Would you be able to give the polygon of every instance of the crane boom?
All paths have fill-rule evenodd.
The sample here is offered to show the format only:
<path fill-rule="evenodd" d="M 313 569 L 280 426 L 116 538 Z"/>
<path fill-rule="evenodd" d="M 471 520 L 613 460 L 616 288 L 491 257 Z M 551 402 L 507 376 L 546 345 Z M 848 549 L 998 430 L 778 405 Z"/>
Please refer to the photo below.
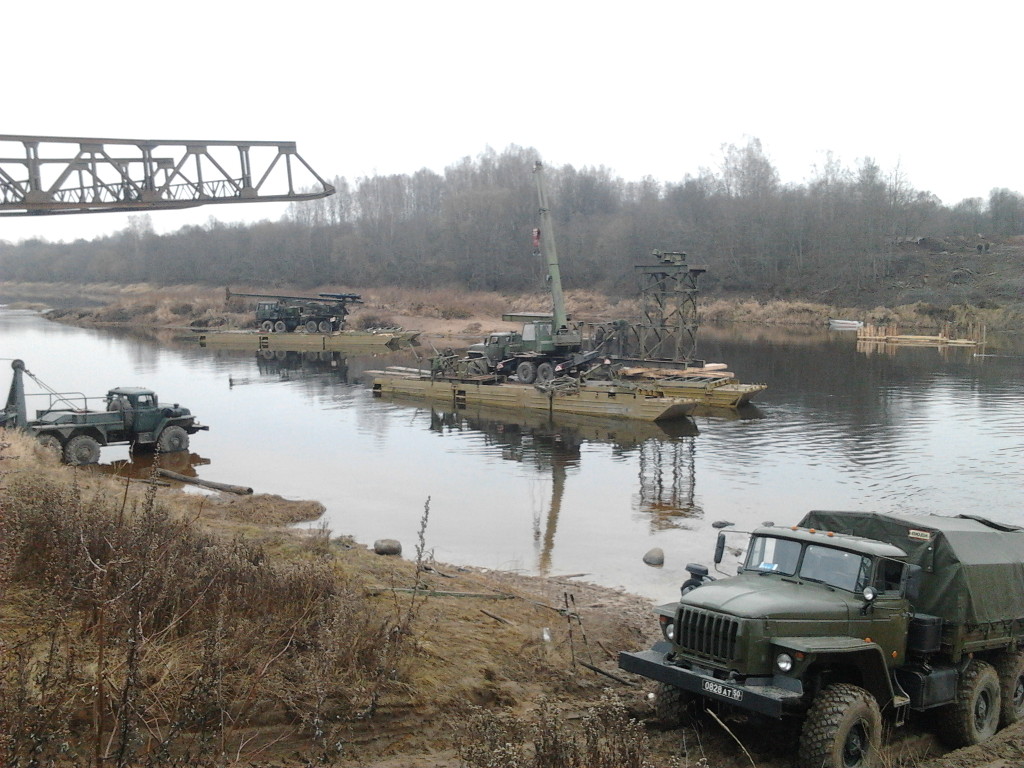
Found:
<path fill-rule="evenodd" d="M 534 174 L 537 188 L 539 204 L 539 225 L 542 250 L 547 262 L 553 305 L 553 326 L 555 330 L 567 327 L 567 317 L 560 275 L 560 271 L 547 195 L 543 164 L 536 160 L 534 167 Z"/>
<path fill-rule="evenodd" d="M 298 153 L 295 141 L 150 140 L 0 135 L 0 216 L 8 216 L 188 208 L 215 203 L 302 201 L 333 195 L 335 188 L 322 179 Z"/>

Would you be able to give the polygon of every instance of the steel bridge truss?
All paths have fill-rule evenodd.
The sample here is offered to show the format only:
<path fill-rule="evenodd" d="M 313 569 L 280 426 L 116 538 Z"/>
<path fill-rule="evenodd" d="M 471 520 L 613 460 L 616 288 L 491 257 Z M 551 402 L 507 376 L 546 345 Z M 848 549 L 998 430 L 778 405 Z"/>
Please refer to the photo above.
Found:
<path fill-rule="evenodd" d="M 323 180 L 298 153 L 294 142 L 254 141 L 173 141 L 0 135 L 0 216 L 7 216 L 187 208 L 214 203 L 302 201 L 333 195 L 335 188 Z"/>
<path fill-rule="evenodd" d="M 654 255 L 660 262 L 656 265 L 641 265 L 634 268 L 639 280 L 644 321 L 632 328 L 639 343 L 641 359 L 688 361 L 695 357 L 698 324 L 697 301 L 698 289 L 696 283 L 697 278 L 706 271 L 703 267 L 688 266 L 685 253 L 655 251 Z"/>

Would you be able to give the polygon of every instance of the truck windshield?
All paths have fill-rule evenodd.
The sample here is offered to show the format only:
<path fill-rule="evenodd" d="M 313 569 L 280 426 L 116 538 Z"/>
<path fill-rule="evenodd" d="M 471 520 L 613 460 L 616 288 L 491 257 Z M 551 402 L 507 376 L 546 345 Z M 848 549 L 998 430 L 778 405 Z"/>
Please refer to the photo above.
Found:
<path fill-rule="evenodd" d="M 861 591 L 870 582 L 872 563 L 870 558 L 862 555 L 828 547 L 811 544 L 807 546 L 800 568 L 799 576 L 807 580 L 821 582 L 840 589 L 856 592 Z"/>
<path fill-rule="evenodd" d="M 756 536 L 752 541 L 745 566 L 746 570 L 790 576 L 797 575 L 803 579 L 854 592 L 859 592 L 870 583 L 873 563 L 869 557 L 835 548 L 768 536 Z"/>
<path fill-rule="evenodd" d="M 745 568 L 765 572 L 771 572 L 794 576 L 802 546 L 799 542 L 790 540 L 763 536 L 758 536 L 753 539 Z"/>

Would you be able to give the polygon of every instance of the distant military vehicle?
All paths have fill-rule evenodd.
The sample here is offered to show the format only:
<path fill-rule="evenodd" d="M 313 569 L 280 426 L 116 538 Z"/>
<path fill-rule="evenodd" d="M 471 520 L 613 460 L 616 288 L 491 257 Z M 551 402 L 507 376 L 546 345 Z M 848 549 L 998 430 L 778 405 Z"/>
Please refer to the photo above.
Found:
<path fill-rule="evenodd" d="M 361 295 L 352 293 L 320 293 L 316 297 L 242 293 L 231 292 L 228 288 L 226 298 L 238 297 L 259 298 L 264 300 L 257 303 L 255 314 L 255 321 L 258 328 L 267 333 L 285 333 L 302 329 L 310 333 L 329 333 L 344 329 L 345 318 L 349 313 L 348 304 L 362 303 Z"/>
<path fill-rule="evenodd" d="M 0 414 L 0 427 L 22 429 L 32 435 L 43 445 L 60 453 L 64 461 L 70 464 L 92 464 L 99 461 L 101 445 L 128 444 L 133 451 L 151 451 L 172 452 L 188 450 L 190 435 L 209 428 L 198 422 L 188 409 L 176 404 L 161 404 L 153 390 L 133 387 L 120 387 L 109 390 L 103 400 L 104 410 L 87 409 L 87 398 L 79 394 L 58 393 L 46 386 L 50 400 L 50 407 L 36 411 L 34 419 L 28 417 L 23 375 L 32 376 L 21 360 L 14 360 L 12 382 L 5 408 Z"/>
<path fill-rule="evenodd" d="M 715 580 L 704 566 L 690 564 L 680 601 L 656 608 L 665 640 L 647 651 L 620 653 L 619 666 L 659 682 L 654 707 L 663 721 L 679 723 L 697 705 L 803 720 L 797 763 L 803 768 L 863 768 L 877 764 L 883 715 L 900 726 L 912 711 L 940 724 L 940 736 L 954 747 L 983 742 L 1001 727 L 1024 720 L 1024 529 L 966 515 L 952 517 L 813 511 L 794 527 L 764 526 L 753 531 L 745 559 L 737 576 Z M 724 531 L 715 552 L 716 565 L 723 559 Z"/>

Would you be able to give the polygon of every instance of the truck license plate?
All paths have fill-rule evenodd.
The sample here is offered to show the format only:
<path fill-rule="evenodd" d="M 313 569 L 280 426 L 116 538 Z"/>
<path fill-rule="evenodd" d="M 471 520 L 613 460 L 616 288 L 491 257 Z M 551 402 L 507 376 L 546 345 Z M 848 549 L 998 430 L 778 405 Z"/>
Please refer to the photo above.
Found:
<path fill-rule="evenodd" d="M 703 688 L 705 691 L 733 701 L 742 701 L 743 693 L 740 689 L 731 688 L 716 682 L 705 680 L 703 683 Z"/>

